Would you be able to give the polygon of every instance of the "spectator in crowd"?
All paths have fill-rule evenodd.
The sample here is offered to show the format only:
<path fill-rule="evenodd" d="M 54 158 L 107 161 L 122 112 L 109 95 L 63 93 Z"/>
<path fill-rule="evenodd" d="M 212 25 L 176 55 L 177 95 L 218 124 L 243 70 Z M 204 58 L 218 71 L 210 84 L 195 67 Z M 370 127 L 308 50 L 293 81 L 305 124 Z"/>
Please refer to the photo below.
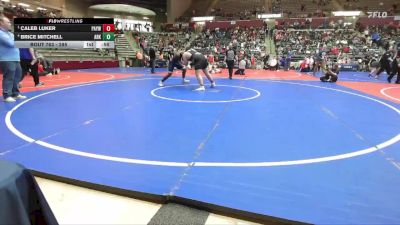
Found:
<path fill-rule="evenodd" d="M 2 87 L 3 91 L 3 97 L 5 102 L 14 102 L 18 99 L 26 99 L 26 96 L 21 95 L 19 89 L 19 82 L 21 79 L 21 71 L 19 50 L 15 47 L 14 40 L 14 36 L 11 32 L 11 23 L 9 19 L 3 15 L 0 15 L 0 66 L 3 73 Z"/>
<path fill-rule="evenodd" d="M 269 54 L 265 54 L 263 58 L 263 61 L 264 69 L 268 69 L 268 63 L 270 56 Z"/>
<path fill-rule="evenodd" d="M 393 60 L 392 59 L 392 51 L 388 51 L 384 53 L 379 61 L 380 67 L 377 73 L 376 74 L 376 78 L 378 78 L 380 74 L 384 71 L 389 75 L 391 74 L 391 64 Z"/>
<path fill-rule="evenodd" d="M 310 61 L 306 56 L 302 62 L 301 60 L 300 67 L 300 72 L 310 72 Z"/>
<path fill-rule="evenodd" d="M 279 58 L 277 57 L 270 57 L 270 58 L 266 66 L 265 65 L 265 69 L 270 70 L 274 70 L 279 71 Z"/>
<path fill-rule="evenodd" d="M 281 58 L 279 62 L 281 68 L 284 68 L 285 71 L 287 71 L 287 64 L 286 57 L 284 56 L 282 57 Z"/>
<path fill-rule="evenodd" d="M 238 69 L 239 70 L 235 71 L 235 75 L 245 75 L 245 71 L 247 63 L 246 57 L 243 57 L 239 62 Z"/>
<path fill-rule="evenodd" d="M 316 76 L 316 72 L 319 71 L 323 63 L 323 56 L 322 51 L 317 51 L 314 56 L 313 72 L 313 76 Z"/>
<path fill-rule="evenodd" d="M 369 68 L 370 70 L 369 77 L 375 77 L 377 72 L 378 71 L 380 66 L 379 62 L 378 55 L 374 55 L 369 62 Z"/>
<path fill-rule="evenodd" d="M 392 70 L 389 77 L 387 79 L 388 83 L 391 83 L 391 81 L 396 74 L 397 74 L 397 79 L 395 83 L 398 84 L 400 84 L 400 43 L 398 43 L 396 47 L 397 48 L 397 52 L 393 58 L 392 65 Z"/>
<path fill-rule="evenodd" d="M 154 48 L 155 47 L 150 47 L 149 52 L 150 61 L 151 73 L 154 74 L 155 72 L 156 55 L 156 52 Z"/>
<path fill-rule="evenodd" d="M 321 66 L 327 67 L 326 68 L 325 75 L 319 78 L 323 82 L 336 82 L 338 80 L 339 68 L 339 64 L 337 63 L 335 63 L 331 70 L 328 66 L 324 65 Z"/>
<path fill-rule="evenodd" d="M 61 68 L 54 68 L 52 62 L 49 60 L 45 58 L 41 55 L 39 54 L 37 58 L 38 60 L 38 70 L 39 76 L 45 76 L 59 74 L 61 70 L 59 69 Z"/>

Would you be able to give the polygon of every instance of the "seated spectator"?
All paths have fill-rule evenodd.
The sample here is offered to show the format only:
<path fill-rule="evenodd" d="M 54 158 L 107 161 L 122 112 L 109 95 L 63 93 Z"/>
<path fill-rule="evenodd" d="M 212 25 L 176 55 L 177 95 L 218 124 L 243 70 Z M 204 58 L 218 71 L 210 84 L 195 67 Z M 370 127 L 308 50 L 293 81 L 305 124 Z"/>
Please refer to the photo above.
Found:
<path fill-rule="evenodd" d="M 310 63 L 308 58 L 305 58 L 300 64 L 300 72 L 308 72 L 312 71 L 310 69 Z"/>
<path fill-rule="evenodd" d="M 267 69 L 273 70 L 277 70 L 278 72 L 279 68 L 278 57 L 274 58 L 271 58 L 268 63 Z"/>
<path fill-rule="evenodd" d="M 247 64 L 246 59 L 244 56 L 239 62 L 239 66 L 237 72 L 236 70 L 234 74 L 237 75 L 245 75 L 245 71 L 246 67 Z"/>
<path fill-rule="evenodd" d="M 209 73 L 214 74 L 218 73 L 222 73 L 222 70 L 217 67 L 217 65 L 213 64 L 214 65 L 210 65 L 209 69 Z"/>
<path fill-rule="evenodd" d="M 279 64 L 281 68 L 284 68 L 284 70 L 287 70 L 287 63 L 286 58 L 284 55 L 280 60 Z"/>
<path fill-rule="evenodd" d="M 320 79 L 322 82 L 332 82 L 332 83 L 337 81 L 338 80 L 339 68 L 339 64 L 337 63 L 335 63 L 331 70 L 327 65 L 326 68 L 325 74 L 322 78 L 321 76 Z"/>
<path fill-rule="evenodd" d="M 53 66 L 52 62 L 40 55 L 38 57 L 38 70 L 39 76 L 52 75 L 59 74 L 60 72 L 60 68 L 53 68 Z"/>

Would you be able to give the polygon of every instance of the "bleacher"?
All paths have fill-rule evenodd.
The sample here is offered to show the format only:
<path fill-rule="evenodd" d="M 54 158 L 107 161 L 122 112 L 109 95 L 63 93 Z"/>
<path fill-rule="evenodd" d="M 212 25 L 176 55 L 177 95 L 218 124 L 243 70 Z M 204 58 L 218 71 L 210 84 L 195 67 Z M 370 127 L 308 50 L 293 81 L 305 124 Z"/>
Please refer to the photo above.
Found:
<path fill-rule="evenodd" d="M 82 49 L 37 49 L 37 52 L 42 55 L 46 58 L 51 60 L 54 61 L 103 61 L 114 60 L 115 58 L 115 54 L 113 49 L 108 50 L 102 49 L 104 50 Z"/>
<path fill-rule="evenodd" d="M 350 63 L 354 64 L 358 64 L 366 59 L 375 55 L 381 55 L 385 49 L 381 46 L 372 42 L 370 37 L 356 30 L 350 29 L 326 29 L 324 30 L 297 30 L 275 31 L 275 38 L 278 56 L 281 57 L 291 56 L 291 60 L 295 64 L 303 59 L 313 57 L 317 51 L 325 52 L 328 62 L 334 62 L 334 61 Z"/>
<path fill-rule="evenodd" d="M 285 0 L 281 0 L 282 8 L 283 13 L 288 16 L 291 17 L 301 17 L 322 16 L 323 12 L 330 11 L 334 11 L 335 8 L 332 0 L 305 0 L 299 1 Z"/>
<path fill-rule="evenodd" d="M 262 62 L 263 57 L 267 52 L 264 30 L 259 28 L 248 28 L 246 29 L 214 29 L 205 31 L 198 34 L 195 38 L 190 47 L 200 52 L 205 55 L 208 55 L 212 53 L 215 57 L 216 62 L 220 61 L 219 62 L 220 68 L 225 66 L 224 60 L 226 48 L 229 47 L 235 50 L 237 55 L 240 57 L 247 57 L 249 60 L 253 55 L 257 62 Z"/>
<path fill-rule="evenodd" d="M 263 0 L 217 0 L 213 7 L 214 13 L 211 14 L 221 18 L 230 20 L 235 18 L 240 19 L 256 19 L 257 14 L 266 12 L 266 8 Z"/>
<path fill-rule="evenodd" d="M 185 32 L 154 32 L 152 33 L 143 33 L 142 35 L 145 39 L 147 42 L 147 46 L 150 47 L 154 47 L 160 50 L 163 48 L 167 48 L 170 43 L 173 43 L 175 49 L 185 49 L 187 46 L 187 41 L 185 37 Z"/>
<path fill-rule="evenodd" d="M 131 59 L 136 58 L 136 51 L 134 51 L 132 46 L 129 42 L 128 37 L 131 36 L 131 32 L 126 32 L 128 33 L 117 35 L 115 41 L 115 47 L 116 55 L 119 61 L 120 60 L 129 58 Z"/>
<path fill-rule="evenodd" d="M 373 11 L 388 12 L 390 16 L 394 3 L 395 4 L 397 5 L 397 10 L 394 10 L 393 13 L 394 14 L 399 12 L 399 1 L 397 0 L 345 0 L 337 0 L 340 5 L 342 6 L 342 10 L 360 10 L 365 12 L 369 11 Z"/>
<path fill-rule="evenodd" d="M 199 1 L 192 1 L 191 5 L 189 7 L 181 17 L 177 19 L 177 21 L 182 22 L 186 22 L 190 21 L 190 18 L 194 16 L 202 16 L 206 15 L 210 7 L 214 0 L 203 0 Z M 194 11 L 194 15 L 193 13 Z"/>

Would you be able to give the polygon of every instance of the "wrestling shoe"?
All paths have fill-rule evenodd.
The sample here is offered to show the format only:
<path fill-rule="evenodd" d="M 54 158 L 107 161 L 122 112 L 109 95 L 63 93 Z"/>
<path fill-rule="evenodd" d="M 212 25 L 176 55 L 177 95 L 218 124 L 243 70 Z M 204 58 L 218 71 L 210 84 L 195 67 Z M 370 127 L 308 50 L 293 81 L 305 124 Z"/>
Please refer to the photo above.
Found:
<path fill-rule="evenodd" d="M 194 90 L 195 91 L 205 91 L 205 87 L 204 86 L 200 86 L 200 87 Z"/>
<path fill-rule="evenodd" d="M 4 99 L 4 102 L 15 102 L 16 100 L 15 99 L 11 97 L 8 97 Z"/>
<path fill-rule="evenodd" d="M 27 97 L 20 94 L 12 98 L 22 100 L 27 98 Z"/>

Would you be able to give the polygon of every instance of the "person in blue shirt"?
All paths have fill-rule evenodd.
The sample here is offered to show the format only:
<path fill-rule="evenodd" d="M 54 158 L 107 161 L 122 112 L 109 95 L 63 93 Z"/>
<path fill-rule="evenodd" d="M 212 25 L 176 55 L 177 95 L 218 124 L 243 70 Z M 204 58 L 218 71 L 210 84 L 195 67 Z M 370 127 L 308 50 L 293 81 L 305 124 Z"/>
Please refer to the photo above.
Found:
<path fill-rule="evenodd" d="M 285 71 L 286 69 L 286 58 L 284 55 L 280 60 L 280 64 L 279 62 L 280 66 L 280 67 L 284 68 Z"/>
<path fill-rule="evenodd" d="M 374 33 L 373 35 L 372 33 L 371 39 L 373 42 L 374 43 L 378 43 L 381 39 L 381 37 L 379 33 Z"/>
<path fill-rule="evenodd" d="M 26 99 L 26 96 L 21 95 L 18 86 L 21 76 L 20 56 L 18 48 L 15 47 L 14 40 L 14 35 L 10 32 L 11 28 L 11 23 L 9 19 L 3 15 L 0 14 L 0 67 L 3 74 L 2 88 L 3 90 L 3 97 L 5 102 L 14 102 L 18 99 Z"/>

